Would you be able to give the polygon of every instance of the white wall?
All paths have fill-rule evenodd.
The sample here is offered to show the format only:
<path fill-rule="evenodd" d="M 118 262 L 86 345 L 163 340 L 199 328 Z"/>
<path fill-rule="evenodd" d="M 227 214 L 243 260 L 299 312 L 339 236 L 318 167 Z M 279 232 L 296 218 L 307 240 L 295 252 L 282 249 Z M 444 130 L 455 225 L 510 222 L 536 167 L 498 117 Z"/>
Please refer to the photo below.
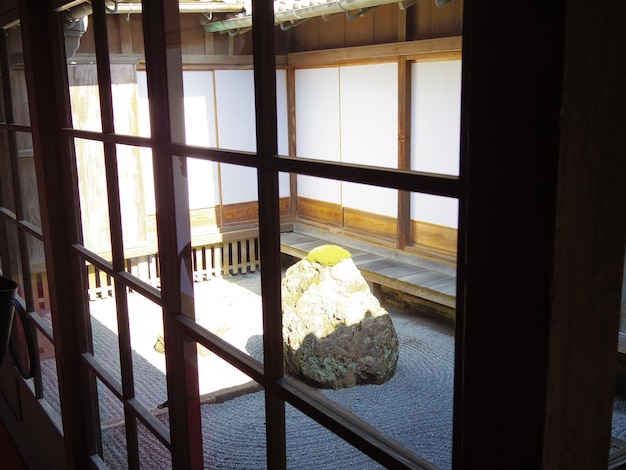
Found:
<path fill-rule="evenodd" d="M 253 71 L 248 70 L 226 71 L 187 71 L 183 73 L 184 102 L 186 143 L 192 145 L 254 152 L 256 148 Z M 257 177 L 254 169 L 232 165 L 221 165 L 211 162 L 191 158 L 187 159 L 190 209 L 212 207 L 220 203 L 219 178 L 221 171 L 222 187 L 222 203 L 257 201 Z M 278 150 L 280 154 L 288 154 L 286 71 L 277 70 Z M 146 76 L 145 72 L 137 72 L 139 135 L 150 136 L 150 131 Z M 142 155 L 146 190 L 153 195 L 147 199 L 150 206 L 147 211 L 154 214 L 154 196 L 151 152 L 144 148 Z M 290 193 L 289 174 L 280 173 L 279 178 L 280 197 L 288 197 Z"/>
<path fill-rule="evenodd" d="M 458 228 L 458 200 L 451 198 L 439 196 L 435 196 L 426 194 L 411 193 L 411 219 L 454 228 Z"/>
<path fill-rule="evenodd" d="M 393 168 L 397 166 L 397 64 L 384 64 L 296 70 L 296 128 L 298 156 L 340 162 L 356 163 Z M 358 184 L 298 175 L 298 195 L 362 210 L 396 217 L 397 211 L 396 191 L 385 188 L 370 187 Z"/>
<path fill-rule="evenodd" d="M 455 175 L 459 174 L 460 117 L 461 83 L 461 60 L 426 62 L 419 62 L 412 65 L 412 124 L 411 129 L 413 144 L 411 153 L 412 169 L 418 171 Z"/>
<path fill-rule="evenodd" d="M 397 161 L 397 64 L 380 64 L 295 70 L 297 153 L 302 157 L 396 168 Z M 455 61 L 413 63 L 411 170 L 456 175 L 459 171 L 461 61 Z M 219 71 L 210 72 L 184 72 L 186 140 L 191 144 L 255 152 L 254 95 L 253 72 L 249 70 Z M 397 216 L 397 198 L 395 190 L 298 175 L 298 195 L 393 217 Z M 457 227 L 458 205 L 457 200 L 414 193 L 411 197 L 411 219 L 453 227 Z M 217 164 L 189 159 L 190 203 L 193 207 L 209 207 L 218 203 Z M 221 165 L 222 200 L 225 204 L 258 200 L 256 170 L 231 165 Z M 277 70 L 278 148 L 280 154 L 288 154 L 286 72 Z M 140 115 L 139 135 L 149 135 L 145 89 L 145 73 L 138 72 L 138 103 Z M 279 174 L 280 196 L 289 196 L 289 174 Z M 144 167 L 150 174 L 146 189 L 150 191 L 152 182 L 151 162 L 148 154 Z"/>
<path fill-rule="evenodd" d="M 145 71 L 137 71 L 137 108 L 138 130 L 139 136 L 146 137 L 150 137 L 151 133 L 150 127 L 149 106 L 147 92 L 147 79 Z M 155 205 L 154 185 L 152 155 L 151 149 L 141 147 L 140 151 L 145 197 L 144 197 L 146 214 L 155 214 L 156 210 Z"/>
<path fill-rule="evenodd" d="M 340 134 L 339 68 L 331 67 L 329 68 L 305 69 L 295 70 L 295 83 L 297 154 L 302 157 L 327 160 L 339 162 L 341 149 Z M 297 175 L 298 196 L 316 199 L 341 205 L 341 185 L 339 181 L 318 178 L 305 175 Z"/>
<path fill-rule="evenodd" d="M 214 92 L 214 77 L 212 71 L 184 72 L 183 74 L 184 111 L 186 144 L 210 147 L 215 147 L 217 142 Z M 187 158 L 189 201 L 190 209 L 213 207 L 219 204 L 219 176 L 217 163 L 197 159 Z"/>
<path fill-rule="evenodd" d="M 341 162 L 354 163 L 391 168 L 396 168 L 398 159 L 398 106 L 398 72 L 396 63 L 340 67 L 340 94 Z"/>
<path fill-rule="evenodd" d="M 296 127 L 298 156 L 312 158 L 393 168 L 397 168 L 398 148 L 398 90 L 397 63 L 296 70 Z M 411 169 L 415 171 L 458 175 L 459 167 L 461 60 L 419 63 L 413 64 L 412 74 Z M 389 189 L 298 175 L 298 195 L 393 217 L 397 216 L 397 191 Z M 413 193 L 411 199 L 413 219 L 453 227 L 457 227 L 458 207 L 456 200 Z"/>
<path fill-rule="evenodd" d="M 397 168 L 398 154 L 397 138 L 398 134 L 398 72 L 396 63 L 340 67 L 341 162 L 393 168 Z M 346 182 L 342 182 L 342 203 L 346 207 L 393 217 L 397 217 L 397 191 L 388 188 L 374 187 Z"/>
<path fill-rule="evenodd" d="M 277 70 L 276 75 L 277 110 L 277 127 L 278 153 L 281 155 L 289 155 L 289 149 L 287 103 L 287 87 L 286 70 Z M 290 178 L 288 173 L 279 173 L 279 197 L 290 197 Z"/>
<path fill-rule="evenodd" d="M 252 152 L 256 152 L 255 106 L 253 70 L 219 70 L 215 72 L 218 146 L 222 149 L 236 150 Z M 222 190 L 222 204 L 230 204 L 257 200 L 257 181 L 256 170 L 248 167 L 221 164 Z"/>
<path fill-rule="evenodd" d="M 459 175 L 460 133 L 461 67 L 461 60 L 452 61 L 419 62 L 412 65 L 412 116 L 411 131 L 413 144 L 411 151 L 411 169 L 417 171 L 454 175 Z M 411 197 L 411 219 L 457 228 L 458 223 L 458 202 L 453 199 L 414 193 Z"/>

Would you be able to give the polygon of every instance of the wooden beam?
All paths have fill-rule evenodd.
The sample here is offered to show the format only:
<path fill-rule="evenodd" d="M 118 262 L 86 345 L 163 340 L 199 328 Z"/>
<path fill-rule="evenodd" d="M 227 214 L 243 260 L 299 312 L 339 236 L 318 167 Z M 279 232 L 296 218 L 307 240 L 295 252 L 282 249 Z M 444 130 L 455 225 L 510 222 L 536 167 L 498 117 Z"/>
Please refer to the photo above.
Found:
<path fill-rule="evenodd" d="M 626 123 L 626 95 L 622 87 L 626 80 L 626 67 L 623 61 L 616 59 L 626 47 L 626 39 L 621 31 L 626 19 L 626 5 L 618 0 L 596 3 L 573 1 L 567 3 L 561 149 L 557 203 L 556 235 L 552 289 L 553 300 L 550 328 L 549 368 L 544 441 L 543 468 L 606 468 L 610 448 L 614 386 L 626 232 L 626 163 L 623 130 Z"/>
<path fill-rule="evenodd" d="M 288 54 L 287 59 L 290 66 L 303 68 L 312 66 L 344 64 L 357 62 L 372 63 L 379 61 L 395 61 L 400 57 L 417 58 L 423 56 L 453 53 L 460 57 L 462 37 L 447 37 L 442 38 L 366 46 L 362 46 L 294 53 Z"/>
<path fill-rule="evenodd" d="M 560 122 L 565 1 L 509 4 L 506 16 L 516 21 L 503 21 L 487 2 L 467 0 L 465 4 L 463 57 L 461 178 L 462 184 L 457 301 L 454 438 L 453 468 L 542 468 L 544 424 L 549 353 L 552 280 Z M 533 220 L 531 231 L 522 229 L 521 221 Z M 491 229 L 496 222 L 501 229 L 497 232 Z M 493 253 L 506 253 L 504 258 Z M 575 290 L 586 286 L 570 286 Z"/>
<path fill-rule="evenodd" d="M 412 82 L 411 65 L 404 57 L 398 60 L 398 169 L 410 170 L 411 166 L 411 88 Z M 398 203 L 398 209 L 396 246 L 399 250 L 403 250 L 407 244 L 411 244 L 410 231 L 410 213 L 411 207 L 410 203 L 411 195 L 410 191 L 397 191 Z"/>
<path fill-rule="evenodd" d="M 77 224 L 76 188 L 67 182 L 75 181 L 75 168 L 72 160 L 73 150 L 71 140 L 58 138 L 58 129 L 69 126 L 69 95 L 58 90 L 67 90 L 67 72 L 62 29 L 57 16 L 49 13 L 38 0 L 26 0 L 19 3 L 33 143 L 46 261 L 57 364 L 58 381 L 63 425 L 64 449 L 55 448 L 56 452 L 65 454 L 65 465 L 71 468 L 87 468 L 89 453 L 98 449 L 94 437 L 99 434 L 95 384 L 83 374 L 81 354 L 88 349 L 86 336 L 89 329 L 85 321 L 86 304 L 83 295 L 85 290 L 84 265 L 73 256 L 72 244 L 81 241 L 80 229 Z M 44 447 L 49 444 L 52 436 L 46 436 L 43 426 L 29 429 L 35 440 L 41 439 Z M 31 402 L 32 396 L 29 391 L 22 396 L 23 406 L 40 406 Z M 85 433 L 82 429 L 89 429 L 93 432 Z"/>
<path fill-rule="evenodd" d="M 151 97 L 150 117 L 153 152 L 153 163 L 155 182 L 155 195 L 160 262 L 165 341 L 168 346 L 166 356 L 171 441 L 172 445 L 172 467 L 196 469 L 203 467 L 202 436 L 197 365 L 196 344 L 187 340 L 176 317 L 181 314 L 193 318 L 194 314 L 191 263 L 191 242 L 189 234 L 189 209 L 186 179 L 186 162 L 183 157 L 175 157 L 161 145 L 172 141 L 184 141 L 182 98 L 180 39 L 180 28 L 177 3 L 149 2 L 143 5 L 144 35 L 148 92 Z"/>

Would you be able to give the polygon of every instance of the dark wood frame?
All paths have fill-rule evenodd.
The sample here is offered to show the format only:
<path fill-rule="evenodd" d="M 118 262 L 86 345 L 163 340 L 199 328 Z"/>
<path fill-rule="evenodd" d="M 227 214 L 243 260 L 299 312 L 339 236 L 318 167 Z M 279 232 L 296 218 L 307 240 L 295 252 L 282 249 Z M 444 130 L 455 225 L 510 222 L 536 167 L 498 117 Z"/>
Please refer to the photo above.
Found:
<path fill-rule="evenodd" d="M 595 3 L 578 1 L 508 5 L 507 18 L 496 22 L 492 4 L 468 0 L 464 2 L 462 166 L 460 178 L 442 179 L 424 175 L 276 156 L 275 118 L 275 101 L 272 95 L 275 64 L 271 1 L 254 3 L 255 82 L 257 89 L 258 156 L 190 148 L 170 142 L 173 129 L 167 119 L 154 124 L 152 140 L 70 130 L 65 96 L 54 95 L 64 85 L 59 19 L 36 0 L 18 2 L 23 32 L 36 163 L 57 350 L 60 388 L 63 406 L 65 456 L 69 469 L 99 464 L 92 385 L 99 370 L 90 358 L 85 334 L 82 274 L 85 259 L 109 271 L 121 286 L 129 286 L 163 305 L 172 371 L 168 381 L 172 410 L 171 434 L 160 436 L 170 446 L 176 468 L 202 467 L 197 400 L 187 398 L 195 383 L 186 366 L 193 366 L 186 336 L 207 346 L 262 384 L 266 391 L 268 467 L 285 469 L 284 400 L 289 402 L 384 465 L 399 467 L 428 467 L 427 463 L 398 448 L 347 413 L 311 396 L 305 388 L 283 376 L 280 331 L 280 253 L 277 173 L 283 171 L 458 197 L 460 208 L 453 468 L 596 468 L 607 467 L 625 241 L 626 168 L 621 133 L 624 127 L 626 70 L 619 58 L 626 45 L 620 28 L 626 18 L 626 9 L 620 0 Z M 164 288 L 161 294 L 120 271 L 114 252 L 112 264 L 93 257 L 81 247 L 72 183 L 71 138 L 97 138 L 108 144 L 150 145 L 154 151 L 156 180 L 164 185 L 157 204 L 160 216 L 169 221 L 178 219 L 172 157 L 197 156 L 259 168 L 260 241 L 263 258 L 265 368 L 198 328 L 187 315 L 189 306 L 180 288 L 188 273 L 178 257 L 176 234 L 165 226 L 158 227 Z M 147 64 L 155 116 L 170 116 L 168 96 L 172 89 L 165 52 L 176 17 L 171 2 L 146 2 L 144 34 L 151 46 Z M 117 392 L 127 402 L 130 416 L 141 420 L 157 434 L 162 430 L 131 400 L 132 390 L 125 385 Z M 505 236 L 490 230 L 496 217 Z M 532 230 L 521 230 L 521 223 L 531 220 Z M 110 106 L 103 97 L 103 116 Z M 131 450 L 130 466 L 138 463 Z"/>

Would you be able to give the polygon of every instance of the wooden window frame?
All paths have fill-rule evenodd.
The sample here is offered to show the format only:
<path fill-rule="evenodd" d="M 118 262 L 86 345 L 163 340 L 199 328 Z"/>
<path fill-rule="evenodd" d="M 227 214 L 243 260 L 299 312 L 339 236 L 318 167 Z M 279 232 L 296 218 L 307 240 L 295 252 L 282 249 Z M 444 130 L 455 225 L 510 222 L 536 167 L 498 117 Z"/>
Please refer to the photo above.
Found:
<path fill-rule="evenodd" d="M 119 266 L 93 258 L 80 247 L 80 233 L 72 186 L 71 137 L 100 139 L 107 144 L 151 145 L 155 158 L 155 174 L 165 190 L 156 203 L 164 219 L 177 220 L 176 181 L 172 174 L 172 157 L 197 156 L 197 151 L 172 142 L 169 118 L 154 124 L 152 140 L 69 130 L 66 97 L 51 94 L 66 85 L 60 61 L 62 54 L 60 23 L 54 13 L 42 14 L 38 0 L 20 1 L 36 165 L 41 184 L 43 238 L 49 264 L 51 303 L 55 314 L 61 396 L 64 414 L 66 453 L 73 466 L 82 467 L 99 449 L 93 434 L 93 405 L 75 384 L 93 393 L 93 369 L 84 339 L 85 329 L 81 274 L 86 259 L 109 269 L 121 285 L 136 288 L 163 303 L 173 366 L 180 366 L 167 380 L 176 418 L 171 422 L 171 448 L 175 467 L 202 467 L 197 401 L 184 398 L 195 383 L 184 367 L 190 361 L 183 342 L 186 335 L 217 352 L 266 387 L 268 466 L 285 469 L 284 401 L 289 402 L 385 466 L 428 467 L 426 463 L 397 447 L 346 413 L 312 397 L 295 382 L 284 376 L 281 364 L 279 240 L 277 173 L 290 172 L 456 197 L 461 201 L 456 341 L 453 467 L 514 465 L 520 468 L 607 466 L 626 227 L 626 215 L 612 204 L 626 200 L 621 134 L 626 105 L 622 87 L 626 74 L 623 67 L 609 65 L 625 46 L 619 27 L 626 15 L 620 0 L 591 5 L 587 2 L 559 2 L 548 5 L 511 4 L 508 14 L 515 22 L 494 22 L 492 7 L 481 1 L 464 1 L 462 148 L 461 177 L 446 179 L 395 170 L 385 170 L 276 156 L 272 2 L 254 1 L 254 46 L 258 149 L 255 157 L 214 150 L 200 152 L 210 159 L 256 167 L 259 175 L 265 360 L 264 369 L 204 333 L 187 317 L 181 282 L 185 275 L 177 257 L 180 239 L 165 227 L 159 227 L 160 248 L 166 256 L 163 293 L 159 295 L 118 270 Z M 147 63 L 155 116 L 170 116 L 167 45 L 176 20 L 174 2 L 146 2 L 144 35 L 150 42 Z M 506 229 L 507 238 L 488 234 L 495 214 Z M 128 401 L 132 415 L 150 424 L 150 418 Z M 512 94 L 508 80 L 497 80 L 504 71 L 518 85 Z M 602 190 L 576 192 L 575 188 L 593 186 L 601 180 Z M 522 233 L 519 220 L 533 220 L 533 229 Z M 541 73 L 519 67 L 519 63 L 532 63 Z M 506 148 L 507 166 L 502 166 L 502 151 Z M 596 54 L 594 40 L 605 54 Z M 507 121 L 500 115 L 514 109 Z M 595 377 L 592 388 L 587 384 L 589 375 Z M 73 285 L 65 285 L 69 272 Z M 533 296 L 519 295 L 523 288 Z"/>

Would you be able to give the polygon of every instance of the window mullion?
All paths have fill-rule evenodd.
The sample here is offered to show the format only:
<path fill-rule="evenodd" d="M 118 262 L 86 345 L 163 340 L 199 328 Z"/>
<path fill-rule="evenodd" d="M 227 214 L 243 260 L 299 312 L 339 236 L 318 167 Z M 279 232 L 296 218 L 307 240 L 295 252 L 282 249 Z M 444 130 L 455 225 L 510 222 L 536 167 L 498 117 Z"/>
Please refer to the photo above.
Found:
<path fill-rule="evenodd" d="M 189 261 L 191 256 L 191 244 L 185 158 L 172 155 L 165 144 L 171 143 L 172 137 L 178 138 L 184 137 L 184 122 L 182 112 L 182 58 L 180 49 L 175 47 L 180 44 L 180 28 L 177 2 L 159 2 L 145 1 L 142 6 L 148 94 L 150 101 L 150 119 L 152 143 L 158 242 L 161 272 L 162 304 L 164 315 L 164 338 L 167 345 L 166 355 L 170 429 L 172 440 L 172 464 L 174 468 L 203 468 L 203 459 L 196 347 L 185 343 L 182 327 L 175 318 L 179 313 L 194 317 L 192 275 Z"/>
<path fill-rule="evenodd" d="M 282 311 L 280 286 L 281 278 L 280 253 L 280 227 L 278 177 L 278 171 L 266 165 L 268 160 L 276 158 L 277 152 L 276 68 L 274 34 L 274 15 L 273 2 L 257 0 L 253 4 L 253 43 L 256 119 L 257 156 L 258 160 L 259 241 L 262 261 L 261 282 L 263 306 L 264 354 L 264 367 L 267 383 L 272 384 L 283 376 Z M 286 468 L 285 401 L 271 390 L 265 390 L 267 462 L 268 468 Z"/>
<path fill-rule="evenodd" d="M 94 0 L 93 6 L 96 58 L 102 127 L 104 134 L 114 133 L 114 120 L 107 29 L 104 2 L 100 0 Z M 122 236 L 122 222 L 116 148 L 114 143 L 103 142 L 109 213 L 111 245 L 113 266 L 116 273 L 125 270 L 123 241 Z M 129 321 L 129 316 L 125 285 L 120 282 L 115 282 L 115 295 L 116 303 L 121 373 L 124 400 L 129 400 L 135 397 Z M 127 451 L 129 468 L 139 468 L 139 455 L 137 429 L 137 421 L 129 411 L 128 407 L 124 406 Z"/>

